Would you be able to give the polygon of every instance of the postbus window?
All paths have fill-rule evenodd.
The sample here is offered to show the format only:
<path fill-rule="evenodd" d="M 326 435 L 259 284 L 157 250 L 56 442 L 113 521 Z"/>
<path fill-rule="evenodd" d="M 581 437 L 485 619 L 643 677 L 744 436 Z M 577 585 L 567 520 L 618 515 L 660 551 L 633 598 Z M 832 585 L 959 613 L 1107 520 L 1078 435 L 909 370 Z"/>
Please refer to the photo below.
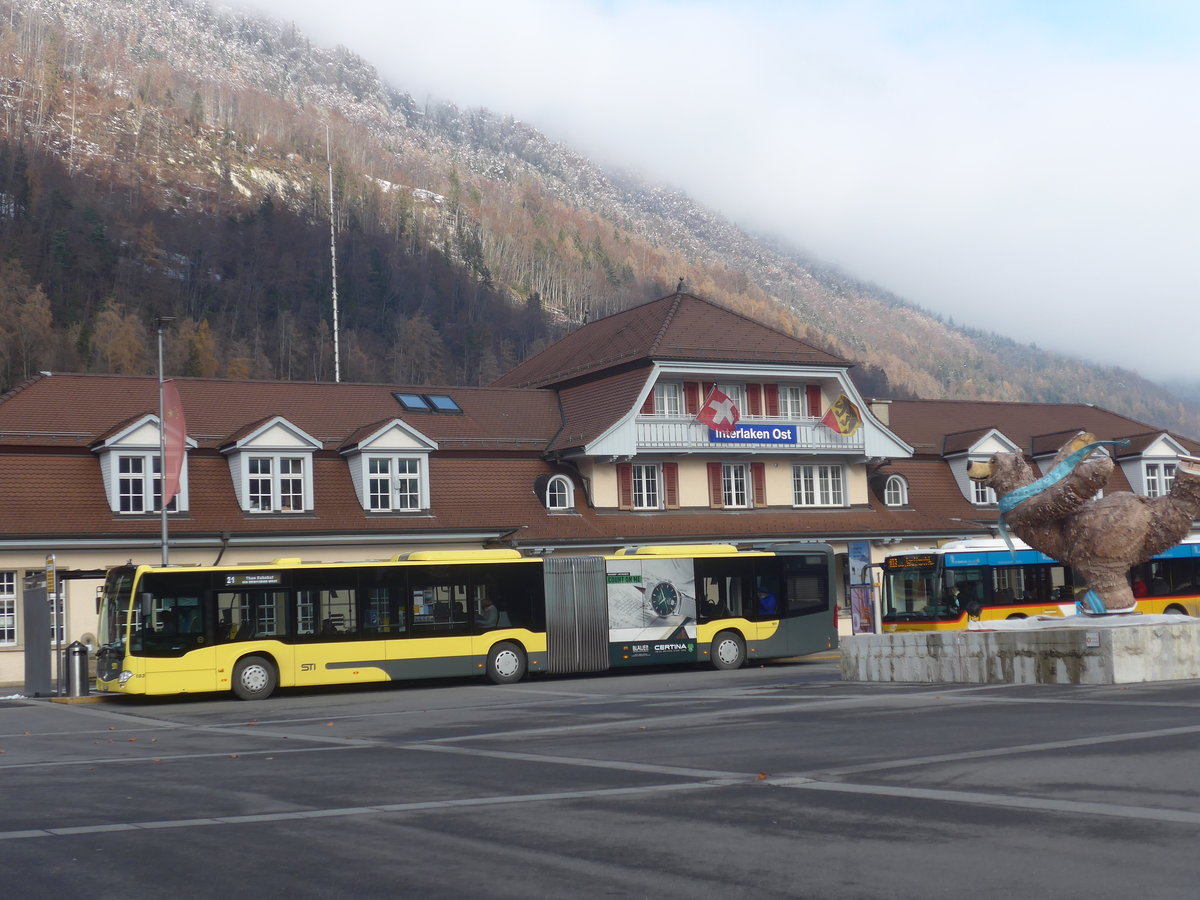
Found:
<path fill-rule="evenodd" d="M 539 631 L 545 628 L 544 583 L 540 566 L 525 564 L 490 564 L 475 567 L 473 590 L 476 604 L 472 611 L 476 630 L 488 630 L 492 627 L 521 627 Z M 492 618 L 486 607 L 486 600 L 491 601 L 496 611 L 495 626 L 485 624 Z"/>

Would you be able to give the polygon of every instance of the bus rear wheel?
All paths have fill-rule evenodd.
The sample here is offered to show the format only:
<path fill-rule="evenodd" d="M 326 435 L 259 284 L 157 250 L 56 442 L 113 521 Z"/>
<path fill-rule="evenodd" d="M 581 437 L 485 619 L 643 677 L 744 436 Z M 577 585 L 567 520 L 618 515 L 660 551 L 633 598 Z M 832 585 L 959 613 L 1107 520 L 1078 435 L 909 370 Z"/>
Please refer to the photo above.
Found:
<path fill-rule="evenodd" d="M 1165 609 L 1163 613 L 1168 614 L 1181 615 L 1185 616 L 1189 615 L 1186 609 L 1178 605 L 1173 604 Z"/>
<path fill-rule="evenodd" d="M 730 631 L 723 631 L 716 635 L 712 642 L 710 652 L 711 660 L 714 667 L 720 670 L 731 670 L 740 668 L 744 664 L 746 654 L 744 641 L 738 633 Z"/>
<path fill-rule="evenodd" d="M 232 681 L 232 691 L 241 700 L 258 700 L 265 699 L 273 693 L 277 683 L 277 676 L 273 665 L 266 658 L 252 655 L 240 659 L 234 667 Z"/>
<path fill-rule="evenodd" d="M 486 667 L 487 676 L 494 683 L 500 685 L 517 683 L 522 680 L 526 673 L 527 667 L 527 660 L 525 652 L 517 643 L 506 641 L 494 645 L 489 652 Z"/>

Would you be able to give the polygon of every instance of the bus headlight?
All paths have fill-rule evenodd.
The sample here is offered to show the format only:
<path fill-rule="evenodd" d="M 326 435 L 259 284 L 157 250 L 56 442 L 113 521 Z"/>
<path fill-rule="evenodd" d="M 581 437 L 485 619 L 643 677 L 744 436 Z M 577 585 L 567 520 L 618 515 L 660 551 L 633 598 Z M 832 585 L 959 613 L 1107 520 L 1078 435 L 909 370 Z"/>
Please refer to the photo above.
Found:
<path fill-rule="evenodd" d="M 120 674 L 118 678 L 118 683 L 123 686 L 127 681 L 134 677 L 134 672 L 127 670 L 123 670 Z"/>

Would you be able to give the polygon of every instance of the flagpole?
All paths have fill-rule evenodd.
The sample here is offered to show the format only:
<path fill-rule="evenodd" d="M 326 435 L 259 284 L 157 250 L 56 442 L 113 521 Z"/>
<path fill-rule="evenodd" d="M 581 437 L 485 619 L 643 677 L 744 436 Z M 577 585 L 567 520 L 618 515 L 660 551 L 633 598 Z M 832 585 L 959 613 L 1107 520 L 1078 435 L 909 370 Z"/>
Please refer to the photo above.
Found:
<path fill-rule="evenodd" d="M 166 496 L 166 448 L 165 425 L 165 407 L 163 365 L 163 332 L 166 324 L 175 320 L 175 316 L 156 316 L 155 321 L 157 328 L 158 381 L 160 449 L 159 463 L 160 470 L 159 475 L 161 518 L 161 561 L 163 566 L 167 566 L 169 562 L 168 518 Z"/>

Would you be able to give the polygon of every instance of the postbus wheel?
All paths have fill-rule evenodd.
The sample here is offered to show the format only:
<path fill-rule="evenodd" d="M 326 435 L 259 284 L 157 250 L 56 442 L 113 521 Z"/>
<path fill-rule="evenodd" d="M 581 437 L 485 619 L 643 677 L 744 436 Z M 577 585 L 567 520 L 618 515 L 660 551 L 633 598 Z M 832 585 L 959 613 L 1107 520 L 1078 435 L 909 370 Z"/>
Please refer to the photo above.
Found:
<path fill-rule="evenodd" d="M 1017 620 L 1026 619 L 1027 615 L 1020 613 L 1015 613 L 1008 616 L 1007 617 L 1008 620 Z"/>
<path fill-rule="evenodd" d="M 234 667 L 232 679 L 232 691 L 241 700 L 258 700 L 267 698 L 275 689 L 277 682 L 275 668 L 269 660 L 263 657 L 251 655 L 241 658 Z"/>
<path fill-rule="evenodd" d="M 1171 614 L 1187 616 L 1189 615 L 1186 609 L 1178 605 L 1173 604 L 1164 610 L 1164 614 Z"/>
<path fill-rule="evenodd" d="M 733 631 L 722 631 L 715 636 L 711 644 L 710 653 L 712 663 L 715 668 L 722 670 L 731 670 L 740 668 L 745 662 L 746 653 L 744 641 L 740 635 Z"/>
<path fill-rule="evenodd" d="M 502 641 L 493 646 L 489 652 L 486 667 L 487 676 L 494 684 L 512 684 L 521 681 L 527 672 L 527 659 L 524 650 L 516 643 L 509 641 Z"/>

